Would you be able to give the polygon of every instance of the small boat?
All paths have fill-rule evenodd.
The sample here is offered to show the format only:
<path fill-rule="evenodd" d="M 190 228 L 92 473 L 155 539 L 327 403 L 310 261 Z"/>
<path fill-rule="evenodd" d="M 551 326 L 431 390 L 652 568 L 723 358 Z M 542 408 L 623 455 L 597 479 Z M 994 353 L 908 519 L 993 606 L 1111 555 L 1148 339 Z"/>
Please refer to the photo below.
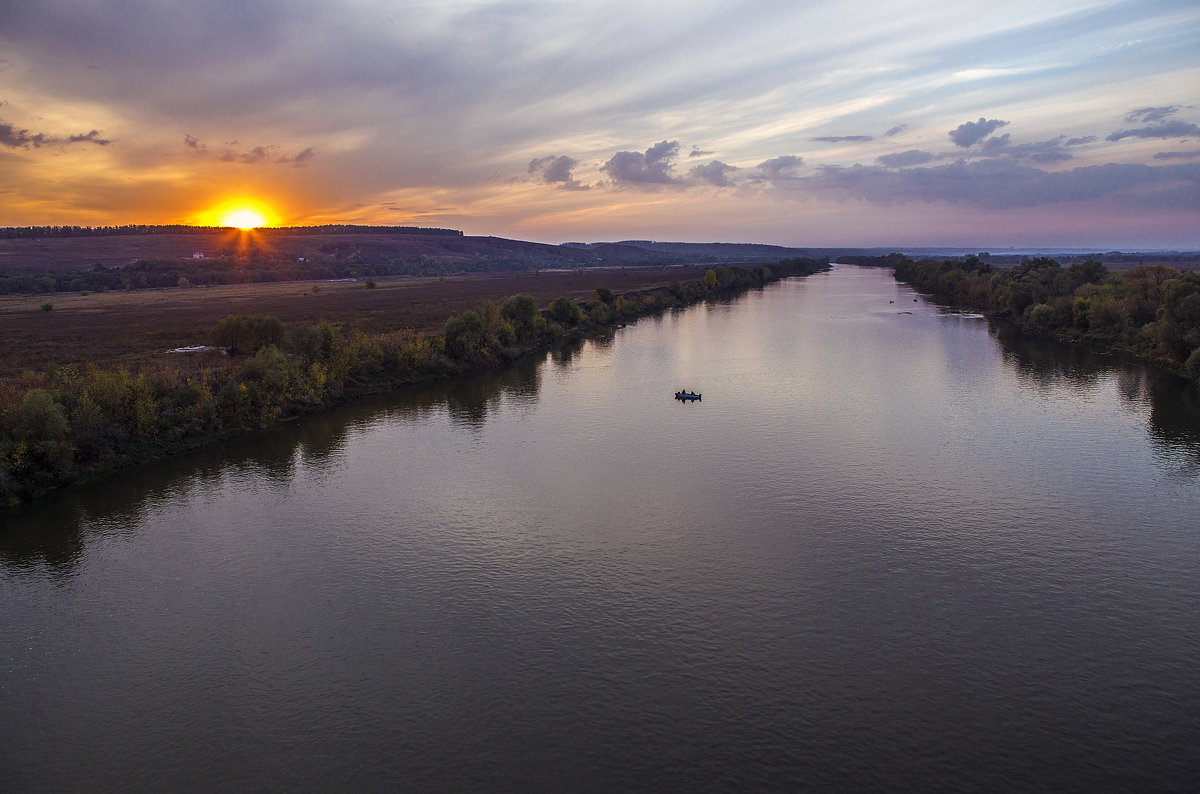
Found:
<path fill-rule="evenodd" d="M 680 391 L 675 393 L 675 399 L 682 401 L 697 401 L 701 400 L 701 394 L 692 392 Z"/>

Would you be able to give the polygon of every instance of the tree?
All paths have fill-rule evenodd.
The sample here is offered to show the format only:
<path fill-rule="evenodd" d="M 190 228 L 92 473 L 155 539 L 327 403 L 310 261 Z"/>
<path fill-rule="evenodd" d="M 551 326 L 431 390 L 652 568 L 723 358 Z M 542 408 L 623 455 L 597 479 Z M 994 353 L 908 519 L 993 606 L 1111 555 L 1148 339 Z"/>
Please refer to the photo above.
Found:
<path fill-rule="evenodd" d="M 268 345 L 278 345 L 282 341 L 284 330 L 282 323 L 276 317 L 265 315 L 252 316 L 230 315 L 218 322 L 212 333 L 213 344 L 225 348 L 231 355 L 243 352 L 254 352 Z"/>

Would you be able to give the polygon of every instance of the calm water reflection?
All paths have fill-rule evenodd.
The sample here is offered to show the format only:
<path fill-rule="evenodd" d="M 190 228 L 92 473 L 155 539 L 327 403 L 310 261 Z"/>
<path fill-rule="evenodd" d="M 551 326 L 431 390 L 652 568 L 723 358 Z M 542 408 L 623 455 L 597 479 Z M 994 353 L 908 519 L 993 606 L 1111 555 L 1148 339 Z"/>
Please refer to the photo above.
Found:
<path fill-rule="evenodd" d="M 359 403 L 196 456 L 136 471 L 5 518 L 0 538 L 0 774 L 5 790 L 411 789 L 416 790 L 794 790 L 798 788 L 917 790 L 1191 790 L 1199 786 L 1200 540 L 1200 407 L 1195 389 L 1169 376 L 1073 347 L 1029 341 L 925 303 L 882 271 L 841 267 L 740 298 L 640 322 L 601 343 L 576 344 L 498 374 Z M 703 403 L 681 404 L 670 397 L 680 387 L 704 392 Z"/>

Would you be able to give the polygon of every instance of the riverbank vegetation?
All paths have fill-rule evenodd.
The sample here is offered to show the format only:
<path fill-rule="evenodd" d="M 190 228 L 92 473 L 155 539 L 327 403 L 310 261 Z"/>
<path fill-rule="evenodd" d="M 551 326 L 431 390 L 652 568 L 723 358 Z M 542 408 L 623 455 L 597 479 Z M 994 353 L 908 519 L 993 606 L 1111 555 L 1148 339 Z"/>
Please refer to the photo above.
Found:
<path fill-rule="evenodd" d="M 1038 257 L 1011 268 L 997 269 L 977 258 L 919 262 L 897 256 L 892 260 L 896 278 L 941 302 L 1008 318 L 1023 330 L 1122 348 L 1200 380 L 1200 273 L 1180 271 L 1160 265 L 1139 267 L 1125 272 L 1109 272 L 1100 261 L 1090 260 L 1063 267 L 1056 260 Z"/>
<path fill-rule="evenodd" d="M 393 389 L 417 381 L 452 377 L 474 370 L 502 365 L 533 349 L 544 348 L 569 335 L 583 335 L 677 307 L 736 293 L 788 276 L 806 275 L 829 268 L 823 260 L 793 259 L 753 268 L 719 267 L 708 270 L 701 279 L 678 282 L 662 288 L 618 294 L 607 288 L 597 289 L 590 300 L 555 299 L 544 308 L 530 295 L 519 294 L 449 317 L 438 334 L 407 329 L 373 333 L 330 321 L 285 323 L 272 316 L 231 315 L 219 321 L 205 340 L 229 352 L 210 367 L 185 370 L 163 363 L 130 368 L 72 364 L 0 381 L 0 506 L 12 506 L 76 479 L 101 475 L 125 464 L 157 458 L 289 418 L 361 395 Z"/>

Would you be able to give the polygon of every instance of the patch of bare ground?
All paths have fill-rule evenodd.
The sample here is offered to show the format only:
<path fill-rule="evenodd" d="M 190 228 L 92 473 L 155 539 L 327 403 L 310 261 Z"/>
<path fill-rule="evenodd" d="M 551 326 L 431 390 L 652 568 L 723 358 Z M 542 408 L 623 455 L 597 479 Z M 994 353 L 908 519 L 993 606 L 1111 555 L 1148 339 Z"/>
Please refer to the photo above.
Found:
<path fill-rule="evenodd" d="M 476 274 L 440 277 L 376 277 L 376 288 L 367 289 L 365 282 L 337 283 L 315 281 L 230 285 L 119 292 L 0 297 L 0 377 L 11 378 L 26 370 L 43 370 L 71 363 L 93 363 L 103 368 L 165 363 L 187 370 L 217 364 L 221 354 L 166 354 L 166 350 L 208 343 L 211 329 L 228 314 L 274 315 L 286 324 L 330 321 L 348 328 L 377 332 L 408 328 L 427 332 L 440 331 L 447 318 L 491 301 L 499 302 L 513 294 L 532 294 L 544 309 L 555 297 L 586 300 L 601 286 L 618 293 L 646 290 L 702 277 L 708 266 L 674 266 L 545 270 L 535 274 Z M 41 307 L 48 301 L 54 307 L 49 312 Z"/>

